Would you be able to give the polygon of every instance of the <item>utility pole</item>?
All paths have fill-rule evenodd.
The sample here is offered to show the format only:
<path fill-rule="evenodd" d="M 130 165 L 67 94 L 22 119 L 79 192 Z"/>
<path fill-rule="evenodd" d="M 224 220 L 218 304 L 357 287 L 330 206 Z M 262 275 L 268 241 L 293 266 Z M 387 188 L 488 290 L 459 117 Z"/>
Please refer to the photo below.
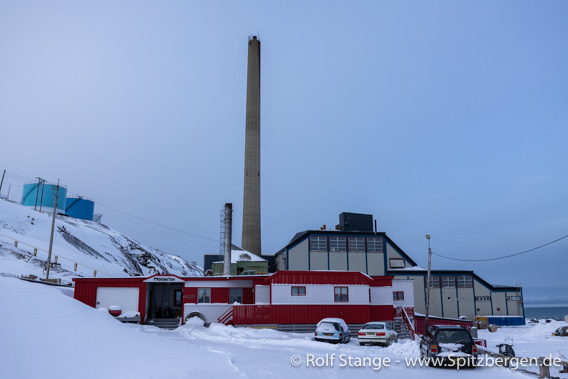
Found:
<path fill-rule="evenodd" d="M 40 208 L 39 210 L 41 213 L 42 209 L 43 199 L 44 189 L 45 183 L 46 181 L 42 179 L 42 188 L 40 202 Z"/>
<path fill-rule="evenodd" d="M 58 197 L 59 184 L 59 180 L 58 179 L 58 184 L 56 189 L 54 205 L 53 211 L 53 215 L 51 229 L 51 233 L 49 247 L 47 265 L 47 271 L 46 280 L 49 280 L 50 266 L 52 251 L 52 249 L 54 234 L 55 218 L 57 209 Z"/>
<path fill-rule="evenodd" d="M 3 183 L 4 178 L 6 173 L 6 170 L 4 170 L 3 173 L 2 178 L 0 182 L 0 193 L 1 195 L 1 190 Z"/>
<path fill-rule="evenodd" d="M 426 287 L 427 287 L 426 291 L 425 314 L 425 320 L 424 335 L 427 332 L 429 324 L 429 300 L 430 296 L 431 276 L 431 256 L 430 239 L 430 235 L 426 235 L 426 237 L 428 241 L 428 265 L 427 274 Z"/>
<path fill-rule="evenodd" d="M 41 178 L 38 177 L 38 182 L 36 194 L 36 198 L 35 203 L 34 210 L 37 210 L 37 205 L 39 193 L 39 187 L 41 182 Z"/>

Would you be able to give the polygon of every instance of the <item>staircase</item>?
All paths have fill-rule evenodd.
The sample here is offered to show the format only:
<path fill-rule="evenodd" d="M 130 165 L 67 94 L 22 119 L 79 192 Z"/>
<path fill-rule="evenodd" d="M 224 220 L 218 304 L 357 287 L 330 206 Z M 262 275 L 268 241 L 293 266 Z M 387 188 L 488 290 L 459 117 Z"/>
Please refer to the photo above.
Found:
<path fill-rule="evenodd" d="M 148 320 L 147 324 L 161 328 L 168 329 L 175 329 L 180 326 L 180 318 L 160 318 L 158 319 L 154 319 Z"/>
<path fill-rule="evenodd" d="M 231 306 L 219 317 L 217 321 L 220 323 L 227 325 L 228 325 L 232 324 L 233 320 L 233 307 Z"/>
<path fill-rule="evenodd" d="M 402 317 L 395 317 L 394 322 L 394 328 L 398 335 L 398 339 L 412 339 L 412 336 L 407 326 Z"/>

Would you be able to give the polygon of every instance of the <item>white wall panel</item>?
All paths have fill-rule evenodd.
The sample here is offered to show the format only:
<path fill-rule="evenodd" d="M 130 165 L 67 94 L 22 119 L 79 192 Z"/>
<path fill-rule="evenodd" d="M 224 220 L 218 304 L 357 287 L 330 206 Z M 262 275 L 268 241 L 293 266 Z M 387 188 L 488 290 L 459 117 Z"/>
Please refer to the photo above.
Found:
<path fill-rule="evenodd" d="M 397 306 L 414 307 L 414 280 L 392 280 L 392 292 L 404 291 L 404 300 L 393 302 Z"/>
<path fill-rule="evenodd" d="M 198 281 L 185 281 L 185 287 L 200 288 L 253 288 L 253 280 L 223 280 L 219 281 L 211 280 L 202 280 Z"/>
<path fill-rule="evenodd" d="M 184 320 L 190 313 L 196 312 L 201 313 L 205 318 L 207 323 L 214 323 L 218 322 L 218 318 L 233 305 L 231 304 L 192 304 L 186 303 L 184 306 Z"/>
<path fill-rule="evenodd" d="M 256 285 L 255 288 L 255 303 L 258 304 L 269 304 L 270 302 L 270 286 L 268 285 Z"/>
<path fill-rule="evenodd" d="M 139 312 L 139 287 L 97 287 L 96 304 L 96 308 L 108 308 L 112 305 L 116 305 L 121 306 L 123 312 Z"/>
<path fill-rule="evenodd" d="M 371 305 L 393 305 L 393 289 L 390 285 L 385 287 L 371 287 Z"/>

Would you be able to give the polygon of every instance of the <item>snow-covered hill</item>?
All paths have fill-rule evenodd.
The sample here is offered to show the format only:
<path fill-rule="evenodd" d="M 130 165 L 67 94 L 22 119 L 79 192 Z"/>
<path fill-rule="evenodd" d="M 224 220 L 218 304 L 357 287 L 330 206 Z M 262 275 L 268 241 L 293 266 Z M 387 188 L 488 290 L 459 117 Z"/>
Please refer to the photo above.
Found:
<path fill-rule="evenodd" d="M 91 277 L 95 275 L 99 277 L 110 277 L 140 275 L 144 276 L 159 273 L 165 273 L 183 276 L 202 276 L 202 267 L 189 263 L 177 256 L 166 254 L 156 249 L 145 246 L 104 225 L 90 221 L 81 220 L 65 216 L 56 216 L 55 230 L 52 253 L 52 262 L 57 258 L 57 264 L 51 269 L 50 278 L 60 278 L 69 280 L 73 276 Z M 17 276 L 31 274 L 43 277 L 45 264 L 48 255 L 52 218 L 50 214 L 42 213 L 0 197 L 0 274 Z"/>

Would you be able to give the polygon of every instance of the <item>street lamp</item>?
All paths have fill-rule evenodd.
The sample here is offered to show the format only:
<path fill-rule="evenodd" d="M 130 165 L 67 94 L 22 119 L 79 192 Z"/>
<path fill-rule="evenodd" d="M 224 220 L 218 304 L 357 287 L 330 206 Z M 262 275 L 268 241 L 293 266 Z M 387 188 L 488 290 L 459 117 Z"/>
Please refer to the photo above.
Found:
<path fill-rule="evenodd" d="M 430 234 L 426 235 L 426 239 L 428 240 L 428 265 L 427 274 L 426 287 L 427 287 L 426 291 L 425 314 L 425 320 L 424 333 L 425 335 L 428 329 L 429 319 L 429 306 L 431 275 L 431 254 L 432 256 L 430 245 Z"/>

